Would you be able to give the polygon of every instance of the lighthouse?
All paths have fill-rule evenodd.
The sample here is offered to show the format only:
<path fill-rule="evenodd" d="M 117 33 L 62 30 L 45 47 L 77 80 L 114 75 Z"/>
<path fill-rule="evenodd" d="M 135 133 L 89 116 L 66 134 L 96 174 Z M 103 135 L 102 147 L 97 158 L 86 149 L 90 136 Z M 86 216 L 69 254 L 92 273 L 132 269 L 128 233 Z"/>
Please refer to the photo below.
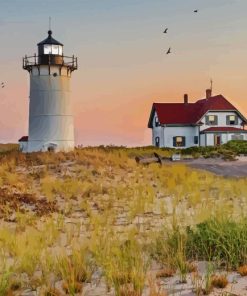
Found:
<path fill-rule="evenodd" d="M 48 151 L 69 151 L 74 149 L 74 127 L 72 105 L 70 95 L 70 84 L 72 72 L 77 70 L 77 58 L 73 56 L 64 56 L 63 44 L 53 38 L 51 30 L 48 30 L 48 38 L 37 44 L 38 48 L 38 53 L 33 56 L 25 56 L 23 59 L 23 68 L 29 72 L 30 80 L 29 123 L 27 144 L 23 152 Z"/>

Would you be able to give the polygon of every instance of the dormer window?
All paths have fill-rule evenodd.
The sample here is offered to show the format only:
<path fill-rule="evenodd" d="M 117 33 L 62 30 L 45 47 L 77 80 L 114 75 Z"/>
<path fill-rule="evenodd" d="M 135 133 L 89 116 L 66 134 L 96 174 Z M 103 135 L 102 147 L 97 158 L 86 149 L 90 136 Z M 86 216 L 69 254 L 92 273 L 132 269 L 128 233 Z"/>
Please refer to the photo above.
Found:
<path fill-rule="evenodd" d="M 230 125 L 234 125 L 236 120 L 236 119 L 235 115 L 231 115 L 230 117 L 229 115 L 229 121 Z"/>
<path fill-rule="evenodd" d="M 211 115 L 210 114 L 209 119 L 210 124 L 213 124 L 215 121 L 215 115 Z"/>
<path fill-rule="evenodd" d="M 210 115 L 206 116 L 206 124 L 209 125 L 217 125 L 218 123 L 218 117 L 215 115 Z"/>
<path fill-rule="evenodd" d="M 227 116 L 227 120 L 226 120 L 228 125 L 237 125 L 238 123 L 238 119 L 236 115 L 229 115 Z"/>

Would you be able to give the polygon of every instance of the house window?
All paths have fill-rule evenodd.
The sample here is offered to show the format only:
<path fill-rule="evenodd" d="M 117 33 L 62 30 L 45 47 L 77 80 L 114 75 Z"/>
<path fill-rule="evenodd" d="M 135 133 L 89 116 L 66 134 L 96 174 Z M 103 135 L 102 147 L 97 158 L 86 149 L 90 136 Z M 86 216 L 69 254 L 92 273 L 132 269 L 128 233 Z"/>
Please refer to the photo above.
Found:
<path fill-rule="evenodd" d="M 244 136 L 240 134 L 234 134 L 236 135 L 232 135 L 231 138 L 233 140 L 244 140 Z"/>
<path fill-rule="evenodd" d="M 198 140 L 198 136 L 194 136 L 194 144 L 196 144 L 197 145 L 199 141 Z"/>
<path fill-rule="evenodd" d="M 160 137 L 155 137 L 155 145 L 156 147 L 160 147 Z"/>
<path fill-rule="evenodd" d="M 215 115 L 208 115 L 206 118 L 206 124 L 209 125 L 217 125 L 218 121 L 218 117 Z"/>
<path fill-rule="evenodd" d="M 185 137 L 181 136 L 175 136 L 177 137 L 173 137 L 173 146 L 176 147 L 184 147 L 185 145 Z"/>
<path fill-rule="evenodd" d="M 229 115 L 228 117 L 227 115 L 227 120 L 226 120 L 228 125 L 237 125 L 238 123 L 237 116 L 233 115 Z"/>
<path fill-rule="evenodd" d="M 158 127 L 159 126 L 159 122 L 158 117 L 155 117 L 155 126 Z"/>

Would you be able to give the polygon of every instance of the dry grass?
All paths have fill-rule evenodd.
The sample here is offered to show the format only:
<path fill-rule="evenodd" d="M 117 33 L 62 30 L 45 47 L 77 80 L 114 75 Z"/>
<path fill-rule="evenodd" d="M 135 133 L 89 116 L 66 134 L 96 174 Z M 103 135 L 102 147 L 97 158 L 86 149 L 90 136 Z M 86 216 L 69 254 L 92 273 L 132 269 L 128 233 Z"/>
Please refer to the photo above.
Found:
<path fill-rule="evenodd" d="M 0 224 L 0 258 L 6 258 L 7 265 L 0 270 L 0 295 L 5 295 L 13 283 L 13 274 L 20 280 L 21 286 L 17 285 L 18 290 L 30 287 L 47 295 L 61 295 L 65 292 L 54 289 L 56 282 L 63 281 L 65 290 L 72 295 L 89 283 L 95 270 L 100 279 L 104 278 L 110 288 L 114 289 L 117 296 L 140 296 L 144 290 L 151 259 L 151 257 L 164 267 L 149 284 L 150 296 L 163 296 L 167 293 L 161 289 L 158 283 L 160 277 L 172 276 L 177 269 L 182 280 L 186 280 L 187 274 L 196 271 L 196 265 L 187 262 L 204 253 L 206 244 L 193 244 L 193 254 L 187 251 L 188 240 L 186 226 L 198 224 L 212 217 L 230 217 L 235 221 L 245 213 L 247 208 L 246 198 L 247 186 L 246 179 L 225 179 L 206 172 L 200 172 L 179 164 L 162 166 L 155 164 L 148 166 L 138 166 L 133 158 L 138 154 L 152 153 L 152 149 L 132 149 L 107 147 L 77 149 L 69 153 L 44 153 L 22 154 L 15 151 L 0 155 L 0 214 L 3 219 Z M 219 230 L 223 238 L 228 238 L 224 234 L 224 226 Z M 237 254 L 234 258 L 234 264 L 240 264 Z M 197 237 L 198 233 L 191 230 L 190 234 Z M 240 254 L 244 255 L 245 251 L 242 247 Z M 233 230 L 239 231 L 234 225 Z"/>
<path fill-rule="evenodd" d="M 78 293 L 81 293 L 83 289 L 83 287 L 82 283 L 76 282 L 69 282 L 65 281 L 62 286 L 64 291 L 66 292 L 66 294 L 72 295 L 72 296 Z"/>
<path fill-rule="evenodd" d="M 46 287 L 42 292 L 42 295 L 45 296 L 63 296 L 61 292 L 58 290 L 54 288 L 50 287 Z"/>
<path fill-rule="evenodd" d="M 8 143 L 10 144 L 0 144 L 0 153 L 4 153 L 3 154 L 7 152 L 17 151 L 19 150 L 19 146 L 18 144 L 14 144 Z"/>
<path fill-rule="evenodd" d="M 148 278 L 149 294 L 149 296 L 168 296 L 168 295 L 164 289 L 165 288 L 162 288 L 160 284 L 156 281 L 154 277 L 150 276 Z"/>
<path fill-rule="evenodd" d="M 237 269 L 238 273 L 242 276 L 247 276 L 247 265 L 242 265 L 244 266 L 241 266 Z"/>
<path fill-rule="evenodd" d="M 167 267 L 168 268 L 163 268 L 163 269 L 158 271 L 156 274 L 156 278 L 163 278 L 161 277 L 165 278 L 174 276 L 174 275 L 176 272 L 177 271 L 171 268 Z"/>
<path fill-rule="evenodd" d="M 225 288 L 228 284 L 228 280 L 226 276 L 227 275 L 213 275 L 211 281 L 211 283 L 213 287 L 222 289 Z"/>
<path fill-rule="evenodd" d="M 193 273 L 197 272 L 198 269 L 196 264 L 193 262 L 187 262 L 187 269 L 189 273 L 195 272 Z"/>

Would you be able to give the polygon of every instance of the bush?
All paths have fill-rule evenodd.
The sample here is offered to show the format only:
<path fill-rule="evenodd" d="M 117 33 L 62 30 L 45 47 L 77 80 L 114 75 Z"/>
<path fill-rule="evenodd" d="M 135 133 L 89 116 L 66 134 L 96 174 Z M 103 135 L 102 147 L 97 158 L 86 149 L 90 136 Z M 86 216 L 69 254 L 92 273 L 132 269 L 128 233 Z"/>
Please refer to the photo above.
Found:
<path fill-rule="evenodd" d="M 247 219 L 239 222 L 235 222 L 228 220 L 220 221 L 216 219 L 212 219 L 198 225 L 194 228 L 187 227 L 187 253 L 190 259 L 191 258 L 210 261 L 214 260 L 219 262 L 219 265 L 223 263 L 229 268 L 235 269 L 240 265 L 246 263 L 247 257 Z"/>
<path fill-rule="evenodd" d="M 236 153 L 237 154 L 243 154 L 247 155 L 247 141 L 243 140 L 232 140 L 222 146 Z"/>
<path fill-rule="evenodd" d="M 164 266 L 164 271 L 172 269 L 178 270 L 182 279 L 185 280 L 186 273 L 193 271 L 196 271 L 196 266 L 188 262 L 201 260 L 204 261 L 213 262 L 220 267 L 224 266 L 228 269 L 234 269 L 247 263 L 247 219 L 244 219 L 238 222 L 234 222 L 230 220 L 218 220 L 213 218 L 193 227 L 187 227 L 186 230 L 181 228 L 167 229 L 159 234 L 150 246 L 150 253 L 152 258 Z M 245 273 L 247 269 L 246 266 L 239 269 L 239 272 Z M 158 276 L 162 276 L 168 274 L 162 270 Z"/>
<path fill-rule="evenodd" d="M 202 156 L 206 158 L 223 157 L 223 159 L 230 160 L 234 160 L 235 156 L 240 154 L 244 154 L 247 155 L 247 141 L 235 140 L 219 146 L 197 147 L 198 146 L 191 147 L 184 149 L 174 150 L 177 152 L 175 153 L 180 153 L 183 155 L 187 155 L 189 154 L 195 157 L 197 157 Z M 161 148 L 164 149 L 166 148 Z"/>

